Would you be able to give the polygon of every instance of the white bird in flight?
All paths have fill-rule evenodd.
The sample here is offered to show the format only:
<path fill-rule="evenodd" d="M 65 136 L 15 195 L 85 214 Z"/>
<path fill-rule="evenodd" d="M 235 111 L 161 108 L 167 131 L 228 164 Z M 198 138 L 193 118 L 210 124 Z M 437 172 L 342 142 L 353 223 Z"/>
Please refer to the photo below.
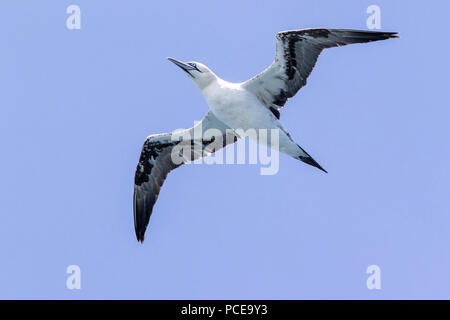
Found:
<path fill-rule="evenodd" d="M 193 148 L 185 162 L 192 161 L 224 147 L 241 137 L 232 132 L 238 129 L 279 129 L 279 151 L 295 158 L 326 172 L 309 154 L 294 141 L 279 121 L 280 117 L 279 109 L 305 85 L 322 49 L 356 43 L 361 43 L 396 38 L 398 33 L 336 29 L 305 29 L 279 32 L 276 36 L 276 56 L 270 67 L 249 80 L 241 83 L 231 83 L 221 79 L 205 65 L 199 62 L 184 62 L 171 58 L 167 58 L 186 72 L 202 92 L 210 108 L 202 121 L 192 128 L 185 130 L 193 139 L 187 143 Z M 173 133 L 149 135 L 145 140 L 135 174 L 134 197 L 134 221 L 137 240 L 143 242 L 146 229 L 161 187 L 168 173 L 182 164 L 173 162 L 171 156 L 172 150 L 181 142 L 172 138 Z M 223 139 L 205 141 L 203 137 L 197 138 L 192 134 L 199 125 L 205 131 L 212 128 L 217 129 L 223 134 Z M 202 152 L 194 151 L 194 146 L 200 146 Z"/>

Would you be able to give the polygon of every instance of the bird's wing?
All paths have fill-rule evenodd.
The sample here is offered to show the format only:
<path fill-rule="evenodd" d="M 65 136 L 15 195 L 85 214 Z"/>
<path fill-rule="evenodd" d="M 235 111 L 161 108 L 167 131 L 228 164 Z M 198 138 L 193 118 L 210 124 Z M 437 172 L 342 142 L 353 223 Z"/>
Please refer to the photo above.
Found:
<path fill-rule="evenodd" d="M 397 37 L 395 32 L 385 32 L 365 31 L 338 29 L 305 29 L 303 30 L 296 30 L 279 32 L 276 36 L 276 56 L 274 61 L 271 66 L 261 73 L 244 83 L 243 87 L 252 92 L 258 97 L 263 104 L 279 115 L 278 109 L 284 106 L 288 98 L 293 97 L 299 89 L 306 85 L 307 79 L 315 65 L 318 57 L 323 49 L 338 46 L 356 43 L 362 43 L 387 39 Z"/>
<path fill-rule="evenodd" d="M 226 125 L 216 118 L 210 110 L 203 120 L 190 129 L 173 133 L 151 135 L 145 140 L 135 174 L 134 195 L 134 216 L 135 230 L 138 241 L 144 242 L 144 234 L 150 218 L 152 210 L 164 181 L 170 171 L 180 166 L 185 163 L 202 157 L 212 153 L 224 147 L 228 144 L 235 142 L 237 138 L 231 130 Z M 203 136 L 197 137 L 197 129 L 201 129 Z M 216 133 L 210 130 L 211 135 L 208 138 L 208 129 L 217 129 Z M 179 140 L 180 135 L 183 139 Z"/>

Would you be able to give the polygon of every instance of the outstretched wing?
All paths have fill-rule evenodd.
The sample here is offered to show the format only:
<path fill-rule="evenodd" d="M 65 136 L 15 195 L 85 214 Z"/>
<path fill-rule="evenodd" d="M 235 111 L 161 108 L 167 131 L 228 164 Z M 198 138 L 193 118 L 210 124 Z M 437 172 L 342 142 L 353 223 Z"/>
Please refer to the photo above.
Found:
<path fill-rule="evenodd" d="M 145 231 L 149 222 L 153 207 L 158 197 L 161 188 L 169 172 L 185 163 L 199 158 L 214 152 L 237 140 L 237 138 L 224 123 L 217 119 L 210 110 L 207 115 L 194 127 L 185 131 L 162 134 L 150 135 L 146 140 L 143 146 L 139 161 L 136 169 L 134 189 L 134 220 L 136 236 L 138 241 L 143 242 Z M 203 135 L 207 129 L 214 129 L 219 130 L 215 133 L 221 134 L 221 140 L 212 132 L 211 137 L 196 137 L 197 129 L 202 129 Z M 192 137 L 189 139 L 177 139 L 180 137 Z M 185 150 L 190 150 L 185 154 L 181 152 Z"/>
<path fill-rule="evenodd" d="M 365 31 L 338 29 L 305 29 L 303 30 L 296 30 L 279 32 L 276 36 L 276 56 L 274 61 L 271 66 L 264 71 L 243 84 L 246 89 L 254 93 L 261 101 L 265 105 L 272 110 L 277 110 L 284 106 L 288 98 L 293 97 L 299 89 L 306 85 L 307 79 L 315 65 L 318 57 L 323 49 L 338 46 L 356 43 L 362 43 L 387 39 L 397 37 L 395 32 L 385 32 Z"/>

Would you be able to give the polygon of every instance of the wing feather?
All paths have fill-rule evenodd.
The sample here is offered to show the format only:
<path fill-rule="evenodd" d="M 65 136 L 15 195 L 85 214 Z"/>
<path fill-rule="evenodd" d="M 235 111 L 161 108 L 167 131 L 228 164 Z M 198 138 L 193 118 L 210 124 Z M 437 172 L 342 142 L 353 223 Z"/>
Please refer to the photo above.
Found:
<path fill-rule="evenodd" d="M 177 136 L 183 136 L 182 133 L 187 133 L 192 139 L 187 141 L 175 139 L 173 133 L 151 135 L 145 140 L 136 170 L 135 176 L 133 205 L 134 211 L 134 220 L 136 236 L 138 241 L 144 242 L 144 235 L 152 213 L 153 207 L 157 200 L 161 188 L 169 172 L 187 162 L 194 160 L 223 148 L 228 144 L 236 141 L 237 138 L 231 130 L 224 124 L 210 111 L 199 124 L 194 127 L 183 132 L 176 132 Z M 222 134 L 222 139 L 216 139 L 212 137 L 205 140 L 202 137 L 196 138 L 194 132 L 199 126 L 203 132 L 209 129 L 218 129 Z M 173 148 L 179 147 L 183 146 L 179 144 L 186 144 L 191 153 L 187 155 L 182 155 L 184 159 L 182 162 L 178 161 L 174 162 L 172 156 L 172 152 L 179 152 Z"/>
<path fill-rule="evenodd" d="M 276 56 L 274 61 L 271 66 L 264 71 L 243 84 L 244 87 L 255 94 L 266 107 L 279 109 L 284 106 L 287 100 L 295 95 L 302 87 L 306 85 L 307 79 L 314 67 L 320 54 L 323 49 L 355 43 L 362 43 L 387 39 L 391 38 L 395 38 L 397 33 L 389 32 L 364 31 L 340 29 L 304 29 L 279 32 L 276 36 Z"/>

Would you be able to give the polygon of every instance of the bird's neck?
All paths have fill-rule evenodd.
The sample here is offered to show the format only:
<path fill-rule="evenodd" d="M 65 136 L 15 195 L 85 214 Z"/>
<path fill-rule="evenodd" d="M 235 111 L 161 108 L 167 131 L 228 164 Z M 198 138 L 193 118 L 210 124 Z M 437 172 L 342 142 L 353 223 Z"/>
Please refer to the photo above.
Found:
<path fill-rule="evenodd" d="M 209 74 L 208 77 L 201 79 L 198 81 L 196 81 L 196 84 L 201 91 L 203 92 L 207 90 L 209 90 L 210 87 L 214 87 L 219 86 L 222 81 L 223 83 L 223 80 L 218 77 L 214 74 Z"/>

